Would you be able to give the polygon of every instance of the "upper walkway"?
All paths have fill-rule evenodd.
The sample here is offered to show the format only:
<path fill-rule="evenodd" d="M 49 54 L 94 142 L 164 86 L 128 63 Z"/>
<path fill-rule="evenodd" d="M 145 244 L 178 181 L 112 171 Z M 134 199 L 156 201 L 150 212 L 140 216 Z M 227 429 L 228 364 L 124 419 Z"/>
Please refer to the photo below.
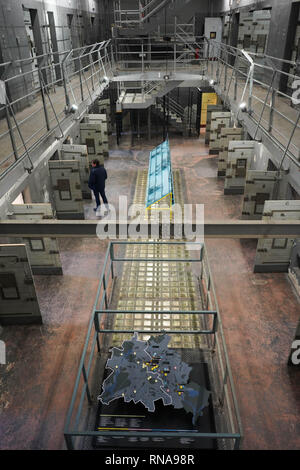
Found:
<path fill-rule="evenodd" d="M 22 163 L 30 171 L 34 166 L 31 156 L 34 151 L 41 151 L 55 141 L 63 142 L 67 135 L 64 125 L 66 121 L 75 125 L 87 108 L 111 81 L 117 82 L 119 93 L 133 80 L 140 85 L 142 95 L 152 82 L 185 82 L 185 86 L 199 86 L 210 83 L 233 111 L 233 118 L 251 129 L 250 135 L 256 139 L 270 141 L 278 153 L 281 167 L 287 169 L 291 163 L 299 169 L 300 139 L 299 109 L 289 94 L 282 90 L 284 81 L 296 82 L 300 78 L 284 71 L 290 63 L 278 59 L 242 51 L 229 46 L 202 38 L 197 44 L 181 41 L 174 37 L 168 42 L 156 39 L 139 41 L 131 38 L 126 44 L 123 39 L 106 41 L 74 50 L 61 53 L 55 63 L 51 53 L 41 57 L 39 69 L 31 68 L 33 62 L 32 58 L 0 65 L 4 70 L 3 78 L 6 92 L 2 93 L 0 128 L 0 178 L 2 182 L 11 169 Z M 6 191 L 5 185 L 0 190 L 0 199 Z M 26 83 L 26 87 L 20 87 L 20 83 Z M 8 98 L 17 94 L 18 98 Z"/>

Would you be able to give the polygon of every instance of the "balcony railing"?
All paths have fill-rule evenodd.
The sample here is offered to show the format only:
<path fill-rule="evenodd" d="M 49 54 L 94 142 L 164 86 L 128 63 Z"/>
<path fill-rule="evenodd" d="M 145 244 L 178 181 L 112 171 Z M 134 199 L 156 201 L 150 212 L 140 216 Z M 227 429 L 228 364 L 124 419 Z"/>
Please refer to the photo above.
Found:
<path fill-rule="evenodd" d="M 2 73 L 2 87 L 0 111 L 0 179 L 2 179 L 19 160 L 25 158 L 26 163 L 25 168 L 31 170 L 30 154 L 47 138 L 62 138 L 63 134 L 62 127 L 72 105 L 90 105 L 96 94 L 100 95 L 111 79 L 123 81 L 126 89 L 130 80 L 129 75 L 134 76 L 134 82 L 140 82 L 146 96 L 155 90 L 158 81 L 164 80 L 166 75 L 172 80 L 189 79 L 193 75 L 210 83 L 234 111 L 236 120 L 244 121 L 246 114 L 255 128 L 253 138 L 260 139 L 262 135 L 267 136 L 281 152 L 280 168 L 286 168 L 287 162 L 292 161 L 299 169 L 300 129 L 300 112 L 296 100 L 300 77 L 287 71 L 295 63 L 263 55 L 248 52 L 202 37 L 195 43 L 187 36 L 181 40 L 174 34 L 167 42 L 156 37 L 143 40 L 136 38 L 125 39 L 120 38 L 58 53 L 49 53 L 39 56 L 0 64 L 0 73 Z M 293 97 L 293 85 L 295 93 Z"/>

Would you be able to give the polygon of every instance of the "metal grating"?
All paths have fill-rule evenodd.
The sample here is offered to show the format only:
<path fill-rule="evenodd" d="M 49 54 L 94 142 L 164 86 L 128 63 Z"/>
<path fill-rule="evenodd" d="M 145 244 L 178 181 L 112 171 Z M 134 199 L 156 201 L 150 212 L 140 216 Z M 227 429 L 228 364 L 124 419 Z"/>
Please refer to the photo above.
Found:
<path fill-rule="evenodd" d="M 145 202 L 147 186 L 148 174 L 148 169 L 139 170 L 137 175 L 135 191 L 134 195 L 133 204 L 136 204 L 144 206 Z M 184 203 L 182 183 L 181 173 L 179 169 L 175 169 L 177 170 L 173 170 L 173 175 L 174 193 L 176 200 L 176 204 L 180 205 L 184 214 Z M 158 213 L 157 209 L 162 208 L 160 209 L 168 208 L 169 210 L 169 206 L 164 199 L 153 206 L 156 210 L 152 212 L 151 209 L 145 210 L 144 215 L 145 220 L 152 220 L 158 217 Z M 173 215 L 171 212 L 171 216 L 170 220 L 173 220 Z"/>
<path fill-rule="evenodd" d="M 184 314 L 184 311 L 201 310 L 202 304 L 198 280 L 192 268 L 192 263 L 188 262 L 190 256 L 184 245 L 153 245 L 149 239 L 150 244 L 140 245 L 128 245 L 126 249 L 125 258 L 138 258 L 150 261 L 124 262 L 118 293 L 117 309 L 123 312 L 115 315 L 114 329 L 119 330 L 129 329 L 136 330 L 192 330 L 201 329 L 201 320 L 200 315 Z M 182 335 L 172 335 L 171 347 L 200 348 L 200 338 L 196 335 Z M 134 204 L 144 204 L 147 185 L 147 170 L 141 170 L 138 172 L 134 200 Z M 174 170 L 173 175 L 176 201 L 183 206 L 183 195 L 180 170 Z M 113 334 L 112 346 L 118 346 L 123 340 L 128 339 L 130 334 Z M 151 262 L 151 258 L 186 259 L 188 263 L 178 262 Z M 183 313 L 173 315 L 161 313 L 151 314 L 152 310 L 169 311 L 182 311 Z M 125 314 L 125 310 L 141 310 L 150 313 Z M 150 336 L 144 334 L 142 339 L 146 339 Z"/>

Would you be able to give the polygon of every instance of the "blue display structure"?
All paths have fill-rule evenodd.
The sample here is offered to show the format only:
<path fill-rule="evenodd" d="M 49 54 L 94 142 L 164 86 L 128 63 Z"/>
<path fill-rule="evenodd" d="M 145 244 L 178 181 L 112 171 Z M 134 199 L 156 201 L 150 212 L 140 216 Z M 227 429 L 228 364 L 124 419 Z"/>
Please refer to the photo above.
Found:
<path fill-rule="evenodd" d="M 150 152 L 149 161 L 148 179 L 147 183 L 146 200 L 146 204 L 145 202 L 146 209 L 157 210 L 167 209 L 171 210 L 172 205 L 175 203 L 174 196 L 173 173 L 172 175 L 171 157 L 170 152 L 169 141 L 167 138 L 163 143 L 156 147 Z M 167 203 L 167 207 L 163 207 L 159 204 L 162 200 Z"/>

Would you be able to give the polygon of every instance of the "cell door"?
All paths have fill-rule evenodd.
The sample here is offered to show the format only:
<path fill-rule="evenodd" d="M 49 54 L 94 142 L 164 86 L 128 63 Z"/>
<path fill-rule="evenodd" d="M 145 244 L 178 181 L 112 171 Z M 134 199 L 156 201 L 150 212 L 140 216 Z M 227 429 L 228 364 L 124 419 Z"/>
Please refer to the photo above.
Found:
<path fill-rule="evenodd" d="M 243 42 L 243 49 L 245 50 L 249 50 L 251 46 L 251 35 L 244 35 Z"/>
<path fill-rule="evenodd" d="M 23 238 L 23 241 L 26 245 L 29 260 L 33 274 L 41 275 L 62 274 L 62 269 L 57 239 L 53 237 L 35 237 L 33 238 Z M 9 217 L 10 219 L 33 220 L 54 219 L 51 204 L 45 203 L 41 204 L 12 204 L 12 212 Z"/>
<path fill-rule="evenodd" d="M 285 238 L 286 239 L 277 238 L 275 239 L 262 239 L 258 240 L 256 254 L 254 264 L 254 272 L 287 272 L 290 262 L 294 240 Z M 263 220 L 269 221 L 278 220 L 300 220 L 300 201 L 286 200 L 269 201 L 265 201 L 263 213 Z"/>
<path fill-rule="evenodd" d="M 79 162 L 79 168 L 81 185 L 82 193 L 84 199 L 91 199 L 91 191 L 88 186 L 89 174 L 90 173 L 87 145 L 77 145 L 63 144 L 61 151 L 61 160 L 74 160 Z"/>
<path fill-rule="evenodd" d="M 84 212 L 79 167 L 79 162 L 74 160 L 67 161 L 67 160 L 51 160 L 48 162 L 50 175 L 56 210 L 57 218 L 62 219 L 84 219 Z"/>
<path fill-rule="evenodd" d="M 42 323 L 42 318 L 38 302 L 32 273 L 28 259 L 26 248 L 25 244 L 0 244 L 0 324 L 6 325 L 17 324 Z"/>
<path fill-rule="evenodd" d="M 247 159 L 237 159 L 236 168 L 236 177 L 242 177 L 242 178 L 246 176 L 247 164 Z"/>

